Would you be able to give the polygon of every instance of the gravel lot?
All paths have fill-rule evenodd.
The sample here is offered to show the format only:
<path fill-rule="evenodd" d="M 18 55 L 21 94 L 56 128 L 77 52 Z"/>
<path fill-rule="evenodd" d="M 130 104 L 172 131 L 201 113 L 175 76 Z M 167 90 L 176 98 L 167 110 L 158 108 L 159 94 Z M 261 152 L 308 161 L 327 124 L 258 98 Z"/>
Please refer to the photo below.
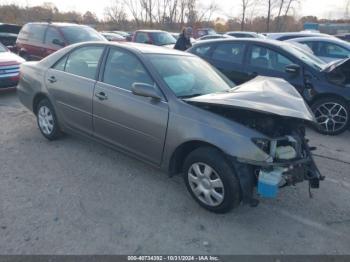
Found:
<path fill-rule="evenodd" d="M 190 198 L 180 177 L 171 178 L 155 169 L 97 143 L 71 136 L 52 143 L 43 138 L 38 129 L 33 115 L 18 103 L 16 94 L 0 94 L 0 254 L 213 254 L 350 254 L 350 131 L 338 137 L 326 137 L 309 130 L 308 135 L 313 145 L 318 147 L 316 160 L 326 179 L 319 190 L 313 190 L 314 197 L 309 199 L 307 183 L 283 189 L 276 200 L 263 200 L 257 208 L 242 206 L 227 215 L 216 215 L 203 210 Z"/>

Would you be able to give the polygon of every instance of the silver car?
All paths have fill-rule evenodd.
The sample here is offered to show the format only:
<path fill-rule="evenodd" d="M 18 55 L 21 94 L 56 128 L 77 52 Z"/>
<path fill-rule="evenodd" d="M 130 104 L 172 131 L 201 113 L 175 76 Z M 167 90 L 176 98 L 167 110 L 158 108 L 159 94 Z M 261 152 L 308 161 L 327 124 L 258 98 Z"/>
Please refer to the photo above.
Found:
<path fill-rule="evenodd" d="M 259 77 L 240 86 L 236 86 L 203 60 L 190 54 L 155 46 L 138 44 L 98 43 L 90 42 L 67 47 L 38 62 L 26 62 L 21 67 L 21 76 L 18 88 L 18 95 L 22 103 L 36 114 L 39 128 L 44 137 L 50 140 L 58 139 L 63 133 L 73 133 L 86 136 L 101 141 L 151 164 L 167 172 L 171 175 L 183 174 L 186 186 L 194 199 L 202 206 L 211 211 L 221 213 L 226 212 L 235 207 L 242 201 L 253 206 L 258 205 L 258 200 L 253 193 L 254 186 L 261 185 L 261 194 L 274 183 L 274 189 L 308 180 L 312 188 L 317 188 L 322 177 L 313 160 L 304 132 L 305 126 L 314 123 L 314 116 L 297 91 L 283 79 Z"/>

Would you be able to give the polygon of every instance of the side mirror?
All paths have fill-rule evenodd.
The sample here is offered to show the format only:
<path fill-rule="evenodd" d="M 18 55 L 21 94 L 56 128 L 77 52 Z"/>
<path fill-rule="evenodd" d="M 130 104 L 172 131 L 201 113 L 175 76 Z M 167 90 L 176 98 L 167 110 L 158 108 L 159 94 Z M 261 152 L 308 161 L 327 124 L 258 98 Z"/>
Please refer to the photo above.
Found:
<path fill-rule="evenodd" d="M 65 45 L 66 44 L 58 39 L 53 39 L 52 42 L 53 44 L 64 47 Z"/>
<path fill-rule="evenodd" d="M 158 100 L 162 99 L 161 98 L 161 96 L 159 95 L 154 87 L 154 86 L 144 83 L 134 83 L 132 86 L 131 90 L 134 95 L 142 96 L 144 97 L 148 97 Z"/>
<path fill-rule="evenodd" d="M 294 75 L 299 73 L 301 69 L 302 68 L 298 65 L 296 64 L 289 64 L 291 65 L 287 65 L 285 68 L 285 72 L 291 74 L 293 74 Z"/>

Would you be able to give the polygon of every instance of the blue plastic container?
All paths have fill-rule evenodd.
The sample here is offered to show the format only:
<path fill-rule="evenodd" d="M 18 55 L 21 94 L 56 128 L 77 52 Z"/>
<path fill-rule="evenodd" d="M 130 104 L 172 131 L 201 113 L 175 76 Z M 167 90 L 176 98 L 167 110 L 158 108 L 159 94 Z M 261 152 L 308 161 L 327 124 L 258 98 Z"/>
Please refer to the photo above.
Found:
<path fill-rule="evenodd" d="M 282 179 L 282 175 L 284 170 L 276 168 L 272 171 L 267 171 L 261 170 L 259 174 L 258 185 L 258 193 L 263 197 L 269 198 L 273 198 L 277 197 L 278 193 L 279 185 Z"/>

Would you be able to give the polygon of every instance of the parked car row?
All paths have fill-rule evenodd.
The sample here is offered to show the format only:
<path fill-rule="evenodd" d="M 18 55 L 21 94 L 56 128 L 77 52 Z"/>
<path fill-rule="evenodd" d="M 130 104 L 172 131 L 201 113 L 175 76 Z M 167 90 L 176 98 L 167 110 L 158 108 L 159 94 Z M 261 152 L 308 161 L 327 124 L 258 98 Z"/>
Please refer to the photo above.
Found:
<path fill-rule="evenodd" d="M 229 32 L 221 35 L 208 29 L 196 29 L 194 34 L 207 34 L 191 43 L 195 45 L 188 51 L 203 58 L 216 67 L 237 84 L 241 84 L 259 75 L 283 78 L 295 86 L 311 107 L 319 124 L 318 130 L 323 134 L 334 135 L 344 132 L 349 124 L 349 102 L 350 98 L 347 89 L 350 83 L 348 76 L 348 63 L 338 63 L 337 60 L 348 58 L 350 54 L 350 48 L 348 43 L 325 34 L 305 32 L 279 33 L 272 33 L 265 36 L 252 32 Z M 19 55 L 27 60 L 39 60 L 60 49 L 71 44 L 88 41 L 110 41 L 125 42 L 131 34 L 120 31 L 111 31 L 99 33 L 90 27 L 82 25 L 63 23 L 28 23 L 21 29 L 16 42 L 16 49 Z M 156 45 L 173 48 L 177 38 L 168 32 L 159 30 L 137 30 L 132 35 L 131 42 Z M 271 40 L 272 39 L 285 40 L 289 43 L 284 44 Z M 325 62 L 334 62 L 329 65 Z"/>

